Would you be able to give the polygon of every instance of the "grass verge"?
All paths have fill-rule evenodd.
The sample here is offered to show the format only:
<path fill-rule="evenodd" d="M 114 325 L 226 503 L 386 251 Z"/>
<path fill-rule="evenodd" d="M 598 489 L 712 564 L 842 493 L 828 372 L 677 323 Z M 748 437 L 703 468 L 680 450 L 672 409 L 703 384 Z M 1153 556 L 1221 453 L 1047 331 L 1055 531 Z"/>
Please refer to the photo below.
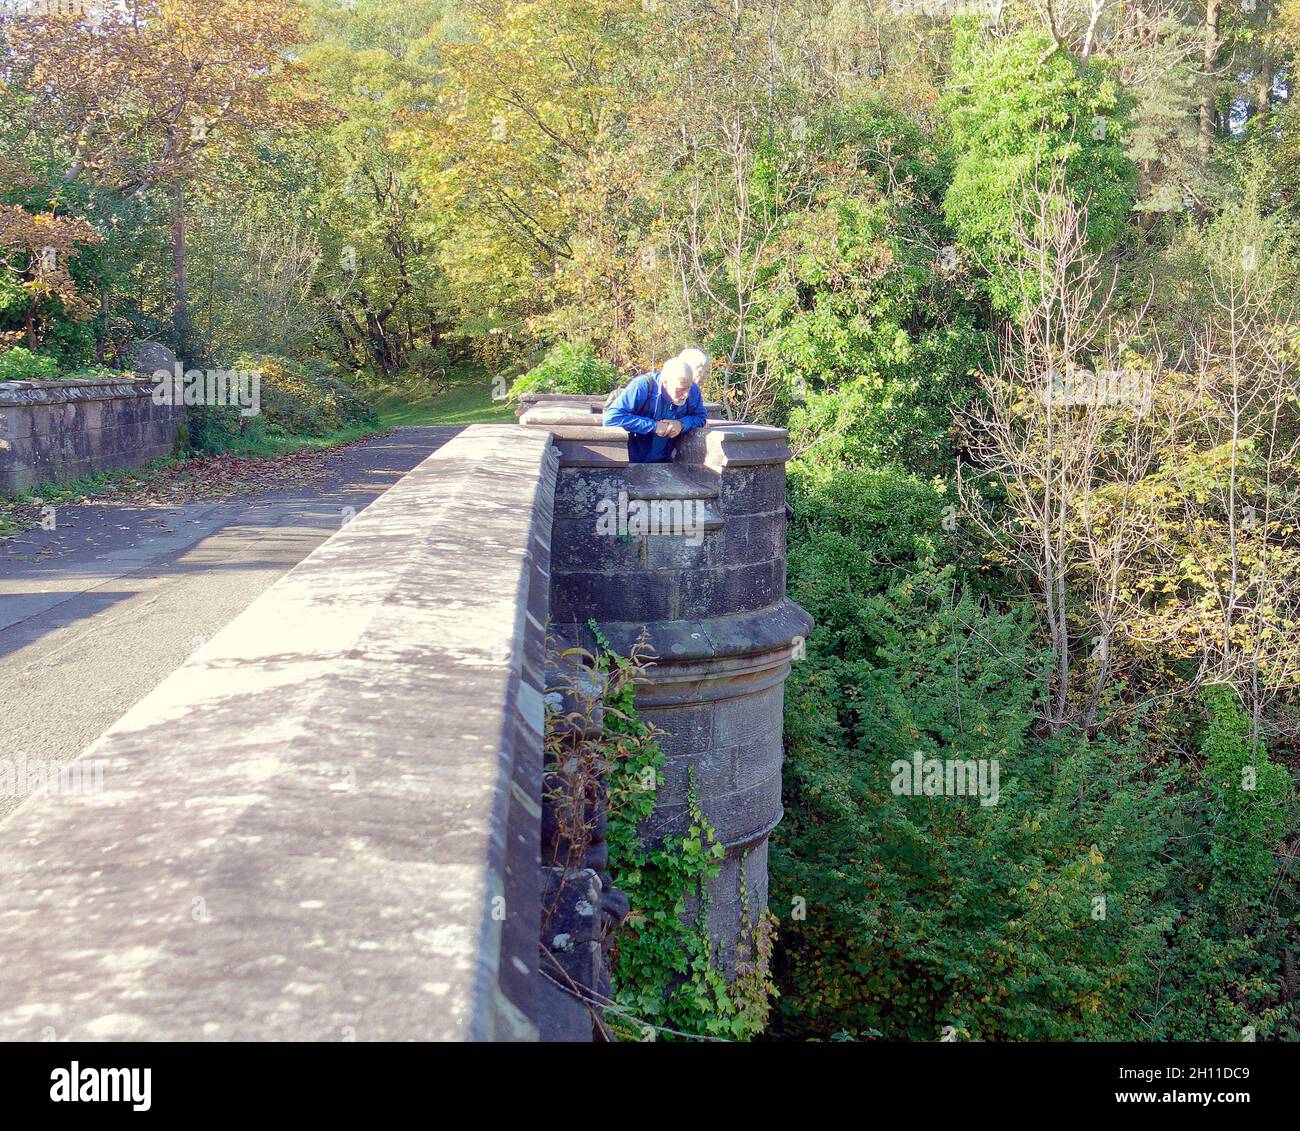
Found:
<path fill-rule="evenodd" d="M 225 448 L 221 454 L 248 457 L 271 458 L 307 449 L 322 449 L 331 448 L 370 438 L 390 430 L 392 426 L 382 420 L 374 425 L 352 424 L 320 436 L 291 435 L 250 438 L 241 437 Z"/>
<path fill-rule="evenodd" d="M 476 423 L 514 423 L 515 417 L 511 404 L 493 399 L 494 380 L 479 368 L 459 370 L 454 374 L 450 385 L 435 390 L 426 385 L 403 384 L 371 395 L 385 427 L 416 426 L 463 426 Z"/>

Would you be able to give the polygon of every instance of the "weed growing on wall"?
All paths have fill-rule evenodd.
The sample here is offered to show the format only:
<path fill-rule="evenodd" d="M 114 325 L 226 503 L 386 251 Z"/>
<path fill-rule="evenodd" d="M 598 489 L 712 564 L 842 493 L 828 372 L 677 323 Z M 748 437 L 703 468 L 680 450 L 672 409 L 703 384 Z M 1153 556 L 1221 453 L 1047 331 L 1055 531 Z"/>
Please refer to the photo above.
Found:
<path fill-rule="evenodd" d="M 737 979 L 729 985 L 706 927 L 709 882 L 718 876 L 725 851 L 699 805 L 692 773 L 689 788 L 689 824 L 685 835 L 665 837 L 661 843 L 644 843 L 637 830 L 652 815 L 664 758 L 653 727 L 640 719 L 634 706 L 635 675 L 641 664 L 612 650 L 594 622 L 588 622 L 600 645 L 598 664 L 610 677 L 604 705 L 604 724 L 608 742 L 615 749 L 607 759 L 609 870 L 615 886 L 627 894 L 632 910 L 616 938 L 612 968 L 613 998 L 626 1013 L 614 1015 L 610 1024 L 622 1038 L 653 1039 L 660 1033 L 745 1040 L 762 1031 L 772 987 L 767 971 L 773 938 L 772 919 L 765 912 L 742 938 Z"/>

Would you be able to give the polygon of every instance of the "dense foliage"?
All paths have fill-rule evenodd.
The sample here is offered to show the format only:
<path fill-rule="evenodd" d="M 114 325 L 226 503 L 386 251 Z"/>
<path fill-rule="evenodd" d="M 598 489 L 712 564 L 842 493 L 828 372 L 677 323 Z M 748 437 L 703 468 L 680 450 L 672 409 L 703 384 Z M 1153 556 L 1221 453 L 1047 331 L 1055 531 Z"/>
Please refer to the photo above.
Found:
<path fill-rule="evenodd" d="M 944 198 L 944 211 L 962 246 L 981 268 L 982 284 L 998 309 L 1014 314 L 1020 298 L 1014 267 L 1022 255 L 1014 220 L 1021 205 L 1017 189 L 1043 170 L 1060 170 L 1069 194 L 1088 205 L 1089 235 L 1102 246 L 1115 242 L 1133 205 L 1135 170 L 1124 144 L 1130 99 L 1109 66 L 1101 61 L 1081 70 L 1066 52 L 1050 52 L 1052 40 L 1042 29 L 1028 30 L 999 42 L 991 51 L 976 27 L 963 27 L 953 45 L 952 74 L 943 102 L 945 125 L 956 158 L 953 176 Z"/>
<path fill-rule="evenodd" d="M 1002 1040 L 1237 1039 L 1248 1025 L 1263 1035 L 1290 1036 L 1295 1022 L 1279 978 L 1287 959 L 1288 928 L 1274 849 L 1294 822 L 1288 774 L 1250 746 L 1247 722 L 1230 694 L 1217 690 L 1201 750 L 1203 767 L 1153 755 L 1141 725 L 1103 735 L 1037 733 L 1034 723 L 1050 659 L 1034 642 L 1024 607 L 998 611 L 964 585 L 940 521 L 943 495 L 897 472 L 859 474 L 819 483 L 798 478 L 791 556 L 791 593 L 819 619 L 804 662 L 795 665 L 786 703 L 789 750 L 786 821 L 775 836 L 773 907 L 784 917 L 778 1031 L 783 1034 L 938 1039 L 947 1030 L 962 1038 Z M 967 798 L 898 796 L 891 791 L 891 764 L 918 751 L 927 757 L 997 760 L 1001 770 L 997 805 L 983 806 Z M 1237 789 L 1247 765 L 1258 770 L 1255 791 Z M 788 919 L 787 910 L 802 896 L 807 918 Z"/>

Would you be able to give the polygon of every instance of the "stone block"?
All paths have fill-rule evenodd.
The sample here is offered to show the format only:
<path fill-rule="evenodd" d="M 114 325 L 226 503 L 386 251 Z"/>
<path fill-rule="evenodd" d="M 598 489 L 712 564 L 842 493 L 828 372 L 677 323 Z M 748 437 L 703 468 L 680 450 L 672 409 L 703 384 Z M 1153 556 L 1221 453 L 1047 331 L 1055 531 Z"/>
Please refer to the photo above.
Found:
<path fill-rule="evenodd" d="M 752 467 L 728 468 L 721 473 L 721 501 L 723 514 L 728 518 L 732 515 L 783 512 L 785 503 L 785 471 L 783 465 L 760 465 Z"/>
<path fill-rule="evenodd" d="M 680 576 L 679 616 L 687 619 L 696 620 L 723 615 L 730 611 L 727 606 L 728 576 L 731 571 L 725 567 L 683 571 Z"/>
<path fill-rule="evenodd" d="M 592 616 L 594 610 L 609 611 L 611 618 L 631 622 L 645 622 L 672 619 L 676 616 L 678 587 L 677 575 L 670 573 L 621 572 L 607 573 L 555 571 L 552 576 L 552 619 L 562 625 L 574 621 L 583 625 Z"/>
<path fill-rule="evenodd" d="M 724 526 L 725 544 L 725 563 L 729 565 L 743 565 L 769 562 L 785 555 L 785 520 L 783 512 L 770 512 L 759 514 L 735 514 L 728 517 Z"/>
<path fill-rule="evenodd" d="M 646 553 L 644 565 L 651 569 L 662 570 L 699 571 L 722 565 L 726 560 L 725 540 L 721 530 L 708 530 L 701 527 L 684 534 L 660 534 L 645 538 Z"/>
<path fill-rule="evenodd" d="M 720 945 L 719 958 L 728 977 L 734 974 L 738 943 L 743 936 L 747 938 L 760 911 L 768 906 L 767 843 L 765 839 L 746 849 L 730 853 L 722 862 L 718 876 L 709 884 L 711 932 Z M 777 915 L 789 910 L 776 908 Z M 742 886 L 748 890 L 742 899 Z"/>
<path fill-rule="evenodd" d="M 708 468 L 674 463 L 630 464 L 623 477 L 629 497 L 641 499 L 685 499 L 716 500 L 719 496 L 720 482 L 718 473 Z"/>
<path fill-rule="evenodd" d="M 722 599 L 724 607 L 730 612 L 759 610 L 774 605 L 784 594 L 782 565 L 773 561 L 759 564 L 739 566 L 725 570 L 725 589 Z"/>
<path fill-rule="evenodd" d="M 105 403 L 101 413 L 101 426 L 107 428 L 113 428 L 136 421 L 140 415 L 137 398 L 121 398 Z"/>
<path fill-rule="evenodd" d="M 615 534 L 597 533 L 593 518 L 556 518 L 552 526 L 553 550 L 553 568 L 561 572 L 582 571 L 613 571 L 645 568 L 648 543 L 651 539 Z"/>
<path fill-rule="evenodd" d="M 30 407 L 11 407 L 9 408 L 0 408 L 0 438 L 12 441 L 32 436 L 35 414 Z"/>
<path fill-rule="evenodd" d="M 105 401 L 87 401 L 81 403 L 78 427 L 88 431 L 98 431 L 102 426 L 103 422 Z"/>
<path fill-rule="evenodd" d="M 710 569 L 685 570 L 680 573 L 678 616 L 690 619 L 701 619 L 763 609 L 776 603 L 782 593 L 776 588 L 777 568 L 771 561 L 754 565 L 728 566 Z"/>
<path fill-rule="evenodd" d="M 711 793 L 701 789 L 698 795 L 701 808 L 720 842 L 735 847 L 748 845 L 764 837 L 779 821 L 781 814 L 781 780 L 779 771 L 755 785 L 722 793 Z M 686 834 L 690 821 L 689 807 L 684 799 L 656 802 L 656 809 L 645 831 L 656 843 L 668 836 L 680 836 Z"/>
<path fill-rule="evenodd" d="M 577 519 L 589 523 L 593 529 L 599 512 L 598 505 L 603 501 L 617 503 L 620 492 L 627 492 L 626 471 L 620 468 L 566 467 L 559 472 L 554 504 L 556 517 L 560 519 Z"/>
<path fill-rule="evenodd" d="M 695 752 L 711 748 L 714 744 L 713 702 L 687 704 L 670 708 L 643 708 L 640 712 L 643 718 L 666 733 L 659 741 L 666 757 L 675 758 L 685 757 Z"/>
<path fill-rule="evenodd" d="M 694 773 L 698 797 L 702 798 L 726 795 L 736 790 L 735 767 L 731 750 L 710 746 L 701 751 L 690 752 L 683 756 L 666 758 L 656 798 L 656 809 L 665 811 L 670 808 L 685 806 L 688 800 L 689 778 Z"/>
<path fill-rule="evenodd" d="M 733 746 L 747 743 L 757 738 L 781 734 L 783 715 L 783 686 L 777 684 L 756 693 L 720 700 L 714 705 L 713 722 L 713 742 L 719 745 Z"/>

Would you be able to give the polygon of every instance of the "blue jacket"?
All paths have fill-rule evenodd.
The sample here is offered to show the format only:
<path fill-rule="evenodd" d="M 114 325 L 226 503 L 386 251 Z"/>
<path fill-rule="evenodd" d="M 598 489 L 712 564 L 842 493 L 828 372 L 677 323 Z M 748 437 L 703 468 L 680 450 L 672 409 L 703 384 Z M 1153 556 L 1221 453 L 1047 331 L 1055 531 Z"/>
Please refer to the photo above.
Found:
<path fill-rule="evenodd" d="M 656 370 L 631 380 L 604 409 L 603 423 L 607 427 L 620 427 L 628 433 L 628 458 L 630 463 L 671 461 L 675 439 L 655 435 L 656 422 L 666 419 L 681 421 L 682 433 L 706 424 L 706 413 L 698 384 L 692 387 L 685 402 L 680 406 L 675 405 L 663 389 Z"/>

